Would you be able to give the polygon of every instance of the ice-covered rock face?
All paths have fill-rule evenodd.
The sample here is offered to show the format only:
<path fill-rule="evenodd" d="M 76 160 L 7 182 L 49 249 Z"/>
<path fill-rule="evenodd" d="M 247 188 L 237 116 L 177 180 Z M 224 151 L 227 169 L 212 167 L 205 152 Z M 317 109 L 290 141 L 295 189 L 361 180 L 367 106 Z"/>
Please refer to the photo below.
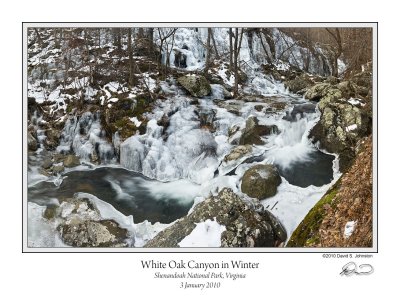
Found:
<path fill-rule="evenodd" d="M 106 140 L 105 135 L 100 123 L 100 114 L 96 113 L 86 112 L 79 116 L 77 115 L 71 116 L 67 121 L 60 137 L 60 144 L 57 148 L 57 151 L 63 153 L 68 153 L 73 152 L 83 159 L 95 162 L 99 161 L 110 161 L 115 157 L 113 146 Z"/>
<path fill-rule="evenodd" d="M 218 165 L 216 156 L 217 152 L 217 145 L 212 134 L 206 130 L 197 128 L 198 122 L 192 121 L 190 112 L 188 112 L 193 110 L 190 108 L 182 112 L 178 112 L 171 117 L 168 132 L 169 137 L 165 143 L 162 137 L 162 127 L 158 126 L 155 120 L 149 121 L 146 134 L 142 136 L 134 136 L 129 138 L 121 144 L 120 152 L 120 161 L 122 166 L 135 171 L 140 172 L 149 177 L 164 181 L 187 178 L 197 183 L 211 179 L 215 170 Z"/>

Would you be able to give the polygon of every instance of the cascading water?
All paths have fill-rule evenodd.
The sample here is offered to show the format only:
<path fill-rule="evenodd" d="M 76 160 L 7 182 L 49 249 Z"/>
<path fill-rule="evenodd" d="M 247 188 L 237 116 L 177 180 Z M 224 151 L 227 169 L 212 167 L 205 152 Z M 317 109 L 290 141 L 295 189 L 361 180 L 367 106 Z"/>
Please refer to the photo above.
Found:
<path fill-rule="evenodd" d="M 257 164 L 272 163 L 277 166 L 283 180 L 275 196 L 262 201 L 263 205 L 277 216 L 286 228 L 289 236 L 308 211 L 338 177 L 335 157 L 319 151 L 308 139 L 308 132 L 315 124 L 319 117 L 314 107 L 310 108 L 305 100 L 288 92 L 282 84 L 262 73 L 260 65 L 265 59 L 259 36 L 255 35 L 250 38 L 244 36 L 240 55 L 241 65 L 248 77 L 247 83 L 240 90 L 248 100 L 225 100 L 226 88 L 212 83 L 210 96 L 195 101 L 191 98 L 186 97 L 173 78 L 161 82 L 160 87 L 167 98 L 154 102 L 153 110 L 145 115 L 148 120 L 145 135 L 135 135 L 121 142 L 118 134 L 114 134 L 111 145 L 101 126 L 99 113 L 88 112 L 70 116 L 64 125 L 57 153 L 74 153 L 84 160 L 103 165 L 90 171 L 82 166 L 66 170 L 57 185 L 49 178 L 42 183 L 30 184 L 29 192 L 29 206 L 31 226 L 38 226 L 52 236 L 55 228 L 40 217 L 44 209 L 42 205 L 57 204 L 56 198 L 69 198 L 79 192 L 85 192 L 97 196 L 96 205 L 109 207 L 106 213 L 118 214 L 122 223 L 135 235 L 135 246 L 140 246 L 166 226 L 155 222 L 169 223 L 187 213 L 192 205 L 201 201 L 211 193 L 215 194 L 225 186 L 244 197 L 241 191 L 241 179 L 247 169 Z M 176 66 L 174 60 L 180 53 L 185 55 L 186 70 L 196 70 L 204 68 L 206 31 L 180 28 L 175 35 L 175 50 L 171 50 L 170 63 L 176 67 L 183 65 L 181 59 Z M 249 117 L 256 117 L 260 125 L 275 125 L 279 131 L 262 137 L 263 145 L 252 145 L 252 152 L 225 167 L 224 158 L 237 144 L 231 133 L 239 139 Z M 214 28 L 214 36 L 218 49 L 222 54 L 227 48 L 229 35 L 226 28 Z M 228 88 L 233 86 L 233 75 L 228 76 L 225 62 L 216 70 Z M 287 49 L 275 33 L 277 56 Z M 53 238 L 50 242 L 39 242 L 38 245 L 52 246 L 63 244 Z M 295 45 L 292 50 L 297 58 L 302 49 Z M 45 134 L 38 129 L 37 133 L 39 142 L 43 141 Z M 30 233 L 39 238 L 38 227 Z M 125 168 L 118 168 L 116 155 L 120 155 L 120 165 Z M 168 119 L 168 125 L 159 123 L 164 118 Z M 316 72 L 320 71 L 318 65 L 314 65 Z M 285 107 L 275 108 L 277 103 Z"/>
<path fill-rule="evenodd" d="M 105 137 L 105 131 L 101 128 L 99 112 L 94 113 L 86 112 L 79 116 L 77 115 L 70 116 L 66 122 L 60 138 L 60 144 L 57 148 L 57 151 L 61 153 L 74 153 L 85 160 L 95 162 L 99 161 L 109 163 L 115 156 L 113 146 L 109 143 Z"/>

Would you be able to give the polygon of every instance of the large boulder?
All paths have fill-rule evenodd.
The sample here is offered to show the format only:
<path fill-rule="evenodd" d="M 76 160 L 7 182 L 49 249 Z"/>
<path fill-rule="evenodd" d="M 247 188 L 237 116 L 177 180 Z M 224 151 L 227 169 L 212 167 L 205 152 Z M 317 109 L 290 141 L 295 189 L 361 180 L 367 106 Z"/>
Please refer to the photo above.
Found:
<path fill-rule="evenodd" d="M 118 227 L 118 224 L 112 220 L 90 221 L 86 221 L 78 219 L 68 221 L 67 223 L 60 225 L 58 229 L 65 243 L 71 246 L 78 247 L 112 247 L 127 246 L 122 240 L 125 239 L 127 231 Z"/>
<path fill-rule="evenodd" d="M 179 247 L 179 243 L 193 231 L 198 223 L 208 220 L 216 221 L 219 224 L 225 226 L 226 230 L 221 233 L 221 247 L 271 247 L 280 246 L 286 239 L 287 235 L 285 230 L 279 221 L 259 204 L 249 204 L 244 201 L 230 189 L 225 188 L 216 196 L 207 198 L 202 202 L 196 205 L 190 214 L 180 219 L 170 226 L 159 233 L 144 246 L 147 247 Z"/>
<path fill-rule="evenodd" d="M 241 137 L 238 144 L 243 145 L 261 145 L 265 143 L 261 140 L 261 136 L 264 136 L 279 132 L 279 131 L 276 125 L 259 125 L 258 122 L 257 118 L 253 117 L 249 117 L 246 121 L 246 125 L 244 131 L 243 129 Z"/>
<path fill-rule="evenodd" d="M 314 101 L 319 101 L 323 99 L 331 101 L 338 99 L 342 97 L 342 95 L 341 91 L 337 87 L 332 85 L 329 83 L 319 83 L 308 89 L 306 93 L 305 94 L 305 98 Z"/>
<path fill-rule="evenodd" d="M 305 93 L 307 88 L 313 85 L 314 85 L 314 83 L 310 78 L 308 75 L 304 74 L 303 75 L 297 76 L 293 79 L 285 82 L 285 86 L 292 92 L 300 94 L 304 94 Z"/>
<path fill-rule="evenodd" d="M 371 126 L 372 120 L 368 114 L 367 110 L 361 105 L 355 105 L 349 101 L 343 99 L 332 101 L 323 99 L 319 102 L 318 107 L 322 113 L 319 121 L 310 131 L 309 137 L 312 138 L 314 143 L 319 142 L 320 147 L 331 153 L 335 153 L 339 154 L 339 169 L 343 172 L 348 168 L 355 155 L 355 144 L 362 138 L 371 133 Z"/>
<path fill-rule="evenodd" d="M 287 111 L 285 117 L 284 115 L 283 119 L 292 122 L 294 122 L 298 120 L 298 118 L 302 118 L 306 115 L 305 114 L 315 113 L 316 108 L 316 104 L 314 103 L 308 103 L 306 104 L 299 104 L 294 106 L 291 112 Z"/>
<path fill-rule="evenodd" d="M 205 77 L 200 75 L 191 74 L 189 75 L 183 76 L 178 78 L 178 83 L 193 96 L 195 97 L 199 97 L 200 98 L 209 95 L 211 91 L 211 87 L 209 83 Z"/>
<path fill-rule="evenodd" d="M 76 247 L 120 247 L 127 246 L 126 240 L 128 236 L 128 231 L 120 226 L 114 220 L 106 219 L 102 219 L 99 211 L 93 203 L 88 198 L 69 198 L 62 202 L 59 207 L 49 206 L 44 213 L 44 217 L 49 220 L 54 220 L 60 223 L 57 228 L 63 241 L 68 245 Z"/>
<path fill-rule="evenodd" d="M 275 166 L 269 164 L 265 165 L 260 164 L 250 168 L 244 174 L 242 180 L 241 188 L 242 192 L 246 194 L 250 197 L 259 199 L 263 199 L 274 196 L 277 192 L 277 188 L 281 183 L 281 178 L 277 169 Z"/>

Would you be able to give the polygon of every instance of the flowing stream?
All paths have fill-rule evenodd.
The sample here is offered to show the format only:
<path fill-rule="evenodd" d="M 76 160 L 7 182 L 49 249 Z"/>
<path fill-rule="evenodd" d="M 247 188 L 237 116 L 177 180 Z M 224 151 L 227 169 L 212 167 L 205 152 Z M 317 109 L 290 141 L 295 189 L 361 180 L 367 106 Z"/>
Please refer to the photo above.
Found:
<path fill-rule="evenodd" d="M 162 86 L 177 94 L 172 98 L 158 101 L 152 112 L 147 115 L 149 119 L 146 134 L 133 136 L 120 143 L 116 134 L 113 145 L 106 143 L 97 114 L 86 113 L 79 117 L 70 117 L 62 133 L 61 143 L 57 150 L 62 153 L 75 152 L 81 159 L 82 163 L 90 166 L 81 165 L 53 178 L 38 178 L 38 165 L 29 167 L 32 182 L 28 190 L 28 200 L 42 206 L 61 202 L 79 192 L 89 193 L 108 203 L 125 216 L 133 216 L 134 225 L 144 222 L 168 224 L 186 215 L 193 205 L 211 194 L 215 194 L 224 187 L 230 187 L 241 196 L 241 178 L 247 169 L 257 164 L 275 164 L 284 180 L 275 196 L 264 200 L 262 204 L 280 219 L 290 235 L 308 211 L 339 175 L 336 157 L 318 150 L 308 138 L 308 132 L 320 118 L 315 105 L 300 97 L 287 94 L 282 85 L 274 85 L 270 89 L 260 77 L 257 81 L 267 93 L 272 93 L 270 97 L 264 97 L 248 102 L 240 100 L 222 100 L 220 91 L 216 85 L 212 85 L 212 94 L 207 98 L 199 99 L 197 104 L 192 104 L 192 99 L 177 91 L 176 86 Z M 236 145 L 234 138 L 239 137 L 249 117 L 256 117 L 260 125 L 275 125 L 279 131 L 263 137 L 263 145 L 253 145 L 251 154 L 228 165 L 222 160 Z M 158 124 L 165 114 L 169 115 L 168 127 L 164 128 Z M 92 155 L 97 155 L 102 162 L 101 166 L 91 164 Z M 273 108 L 277 103 L 281 104 L 283 108 Z M 232 135 L 232 126 L 239 132 Z M 115 154 L 119 150 L 119 163 Z"/>

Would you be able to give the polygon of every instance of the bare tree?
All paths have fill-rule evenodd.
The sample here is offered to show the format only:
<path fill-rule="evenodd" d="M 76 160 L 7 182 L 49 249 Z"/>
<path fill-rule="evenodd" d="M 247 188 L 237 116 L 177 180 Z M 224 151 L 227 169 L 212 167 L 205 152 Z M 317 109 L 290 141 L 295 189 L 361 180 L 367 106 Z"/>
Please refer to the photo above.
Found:
<path fill-rule="evenodd" d="M 220 59 L 220 58 L 217 47 L 213 32 L 212 28 L 209 28 L 210 32 L 209 30 L 209 35 L 210 33 L 211 37 L 213 44 L 215 52 L 215 55 L 216 59 Z"/>
<path fill-rule="evenodd" d="M 211 46 L 211 37 L 212 31 L 211 33 L 211 28 L 208 28 L 207 42 L 206 47 L 206 60 L 204 72 L 207 73 L 210 66 Z"/>
<path fill-rule="evenodd" d="M 178 28 L 171 28 L 167 30 L 169 31 L 164 32 L 161 28 L 157 28 L 159 41 L 159 50 L 161 54 L 164 50 L 165 50 L 166 59 L 165 70 L 165 76 L 168 71 L 168 69 L 170 62 L 170 57 L 169 57 L 173 48 L 174 38 L 175 33 L 177 29 Z M 161 72 L 161 68 L 162 60 L 161 62 L 162 56 L 162 54 L 159 59 L 158 64 L 159 72 Z M 172 44 L 170 48 L 167 39 L 171 37 L 172 37 Z"/>
<path fill-rule="evenodd" d="M 239 36 L 239 28 L 235 28 L 235 32 L 234 51 L 233 55 L 234 57 L 234 74 L 235 78 L 234 87 L 234 97 L 238 96 L 239 73 L 240 64 L 239 66 L 240 60 L 239 62 L 240 50 L 244 31 L 244 29 L 242 28 Z"/>
<path fill-rule="evenodd" d="M 233 42 L 232 38 L 233 40 L 233 35 L 232 28 L 229 28 L 229 70 L 232 71 L 233 69 Z"/>
<path fill-rule="evenodd" d="M 114 41 L 114 45 L 117 46 L 118 51 L 120 52 L 122 47 L 121 38 L 121 28 L 113 28 L 113 35 Z"/>
<path fill-rule="evenodd" d="M 343 51 L 341 35 L 339 29 L 340 28 L 334 28 L 334 31 L 328 28 L 325 28 L 328 33 L 332 36 L 336 43 L 336 49 L 334 55 L 332 66 L 332 75 L 336 77 L 338 77 L 338 60 L 341 55 Z"/>
<path fill-rule="evenodd" d="M 147 36 L 148 42 L 149 56 L 152 56 L 154 58 L 153 56 L 154 52 L 154 45 L 153 41 L 154 37 L 154 28 L 150 28 L 149 27 Z"/>
<path fill-rule="evenodd" d="M 272 61 L 276 59 L 276 53 L 275 44 L 274 40 L 272 36 L 272 32 L 271 29 L 267 28 L 262 28 L 261 31 L 264 37 L 268 44 L 271 55 L 271 59 Z"/>
<path fill-rule="evenodd" d="M 129 86 L 132 87 L 133 85 L 134 78 L 133 67 L 133 58 L 132 39 L 132 28 L 128 28 L 128 48 L 129 66 Z"/>

